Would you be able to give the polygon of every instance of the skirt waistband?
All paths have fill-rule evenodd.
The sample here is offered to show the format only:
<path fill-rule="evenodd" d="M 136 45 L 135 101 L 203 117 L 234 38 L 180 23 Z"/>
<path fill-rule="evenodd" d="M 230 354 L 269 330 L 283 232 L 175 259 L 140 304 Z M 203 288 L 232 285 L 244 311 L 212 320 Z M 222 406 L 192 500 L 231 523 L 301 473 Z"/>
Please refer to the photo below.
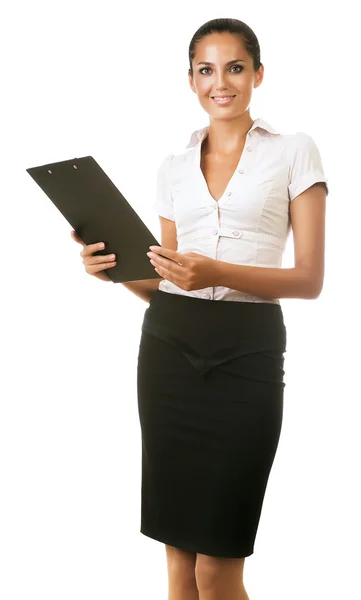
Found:
<path fill-rule="evenodd" d="M 165 340 L 184 348 L 188 348 L 199 356 L 208 357 L 214 356 L 218 352 L 231 354 L 235 352 L 254 352 L 272 349 L 286 350 L 287 337 L 281 305 L 273 303 L 236 302 L 221 300 L 210 300 L 166 292 L 158 289 L 153 293 L 149 306 L 145 311 L 142 329 Z"/>

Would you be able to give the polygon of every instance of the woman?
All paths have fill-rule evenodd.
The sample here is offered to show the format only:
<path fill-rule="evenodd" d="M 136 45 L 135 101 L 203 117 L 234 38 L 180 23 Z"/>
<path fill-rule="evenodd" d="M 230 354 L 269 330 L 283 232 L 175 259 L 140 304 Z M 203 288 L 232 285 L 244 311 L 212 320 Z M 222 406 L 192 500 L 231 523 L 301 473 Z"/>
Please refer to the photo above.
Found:
<path fill-rule="evenodd" d="M 279 298 L 317 298 L 322 290 L 324 273 L 325 201 L 328 190 L 318 149 L 310 136 L 304 133 L 282 135 L 262 119 L 251 119 L 249 108 L 253 90 L 261 85 L 264 73 L 257 37 L 247 25 L 235 19 L 216 19 L 205 24 L 194 34 L 189 47 L 189 84 L 210 119 L 209 126 L 193 133 L 185 151 L 166 156 L 158 172 L 156 209 L 161 221 L 162 247 L 152 247 L 148 255 L 161 279 L 123 284 L 150 304 L 144 315 L 138 361 L 138 403 L 142 437 L 142 480 L 141 533 L 165 544 L 168 568 L 169 600 L 249 600 L 243 581 L 244 559 L 252 554 L 266 487 L 278 444 L 282 424 L 286 330 Z M 93 257 L 97 244 L 86 246 L 81 253 L 87 272 L 107 280 L 102 270 L 116 263 L 104 263 L 104 256 Z M 295 250 L 295 268 L 281 269 L 282 255 L 292 225 Z"/>

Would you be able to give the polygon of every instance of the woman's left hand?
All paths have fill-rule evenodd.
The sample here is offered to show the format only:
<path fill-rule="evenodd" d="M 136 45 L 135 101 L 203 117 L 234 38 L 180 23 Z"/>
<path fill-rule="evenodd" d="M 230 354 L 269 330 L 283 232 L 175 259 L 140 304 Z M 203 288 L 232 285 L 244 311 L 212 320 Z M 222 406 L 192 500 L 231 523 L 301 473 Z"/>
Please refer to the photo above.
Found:
<path fill-rule="evenodd" d="M 220 262 L 218 261 L 193 252 L 183 254 L 173 250 L 152 245 L 151 250 L 147 254 L 156 271 L 159 275 L 182 289 L 189 291 L 196 290 L 219 285 L 220 267 Z"/>

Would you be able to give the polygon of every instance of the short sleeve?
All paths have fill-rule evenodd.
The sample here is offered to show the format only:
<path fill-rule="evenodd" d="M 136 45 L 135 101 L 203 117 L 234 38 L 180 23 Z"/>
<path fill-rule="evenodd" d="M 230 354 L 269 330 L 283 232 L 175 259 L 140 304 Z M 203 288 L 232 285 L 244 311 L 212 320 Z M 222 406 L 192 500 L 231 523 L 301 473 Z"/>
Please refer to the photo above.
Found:
<path fill-rule="evenodd" d="M 312 137 L 305 133 L 301 132 L 294 136 L 291 153 L 289 167 L 289 182 L 288 186 L 289 196 L 289 200 L 291 201 L 315 183 L 320 182 L 324 182 L 326 186 L 326 195 L 328 195 L 328 180 L 324 174 L 320 153 Z"/>
<path fill-rule="evenodd" d="M 171 192 L 170 179 L 169 173 L 170 171 L 170 165 L 174 154 L 169 154 L 163 161 L 158 170 L 156 188 L 156 199 L 153 208 L 157 213 L 157 214 L 175 222 L 174 214 L 173 203 Z"/>

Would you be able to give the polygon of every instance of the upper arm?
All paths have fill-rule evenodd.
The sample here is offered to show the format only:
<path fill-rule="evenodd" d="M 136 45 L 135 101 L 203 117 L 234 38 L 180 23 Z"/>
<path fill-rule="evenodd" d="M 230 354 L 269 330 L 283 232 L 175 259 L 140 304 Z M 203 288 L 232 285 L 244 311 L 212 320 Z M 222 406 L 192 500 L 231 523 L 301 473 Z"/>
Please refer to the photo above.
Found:
<path fill-rule="evenodd" d="M 289 167 L 289 213 L 293 233 L 295 266 L 304 269 L 310 288 L 310 297 L 317 297 L 322 290 L 324 275 L 326 197 L 328 193 L 328 186 L 327 179 L 324 174 L 323 167 L 319 151 L 312 137 L 305 133 L 299 132 L 293 136 L 292 140 Z"/>
<path fill-rule="evenodd" d="M 174 154 L 170 154 L 165 157 L 157 172 L 156 197 L 153 207 L 156 211 L 159 217 L 161 229 L 161 245 L 162 247 L 171 249 L 176 251 L 178 247 L 176 226 L 174 214 L 173 200 L 171 191 L 170 172 L 170 168 Z"/>
<path fill-rule="evenodd" d="M 324 277 L 325 233 L 326 192 L 325 183 L 319 182 L 314 184 L 294 199 L 290 204 L 290 215 L 294 244 L 294 251 L 295 267 L 305 268 L 310 284 L 310 288 L 312 297 L 317 297 L 322 290 Z"/>
<path fill-rule="evenodd" d="M 160 223 L 161 229 L 161 246 L 165 248 L 171 249 L 177 251 L 178 246 L 177 237 L 176 226 L 175 222 L 166 218 L 159 216 Z"/>
<path fill-rule="evenodd" d="M 171 191 L 170 172 L 170 168 L 173 157 L 173 155 L 169 153 L 162 162 L 157 172 L 156 191 L 156 198 L 152 208 L 157 212 L 158 215 L 170 220 L 174 221 L 174 213 L 173 200 Z"/>

